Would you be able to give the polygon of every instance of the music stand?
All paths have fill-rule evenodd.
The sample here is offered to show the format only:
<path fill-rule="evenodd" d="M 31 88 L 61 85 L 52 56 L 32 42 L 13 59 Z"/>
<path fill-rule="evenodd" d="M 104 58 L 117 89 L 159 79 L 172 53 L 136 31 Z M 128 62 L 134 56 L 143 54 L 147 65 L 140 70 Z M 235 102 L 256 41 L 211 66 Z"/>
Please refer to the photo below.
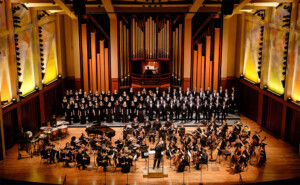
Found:
<path fill-rule="evenodd" d="M 145 163 L 145 168 L 143 169 L 147 169 L 147 158 L 149 158 L 149 152 L 148 151 L 144 153 Z"/>
<path fill-rule="evenodd" d="M 172 154 L 170 150 L 169 149 L 170 155 L 170 164 L 169 168 L 172 168 L 171 165 Z"/>

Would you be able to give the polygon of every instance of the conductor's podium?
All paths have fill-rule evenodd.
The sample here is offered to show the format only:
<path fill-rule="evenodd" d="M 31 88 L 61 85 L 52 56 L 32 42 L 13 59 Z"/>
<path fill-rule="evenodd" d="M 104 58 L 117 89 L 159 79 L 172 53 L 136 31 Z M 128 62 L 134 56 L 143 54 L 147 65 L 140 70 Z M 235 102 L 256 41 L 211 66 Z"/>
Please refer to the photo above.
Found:
<path fill-rule="evenodd" d="M 153 169 L 154 157 L 155 152 L 154 150 L 150 150 L 148 154 L 148 152 L 143 155 L 148 156 L 148 165 L 143 171 L 143 177 L 146 178 L 159 178 L 168 177 L 168 167 L 165 167 L 164 164 L 164 157 L 162 157 L 160 164 L 160 167 L 158 168 Z M 163 155 L 163 151 L 162 154 Z"/>
<path fill-rule="evenodd" d="M 143 177 L 146 178 L 159 178 L 168 177 L 168 168 L 166 167 L 162 168 L 161 166 L 158 170 L 157 168 L 154 169 L 150 167 L 148 171 L 148 169 L 144 169 L 143 172 Z"/>

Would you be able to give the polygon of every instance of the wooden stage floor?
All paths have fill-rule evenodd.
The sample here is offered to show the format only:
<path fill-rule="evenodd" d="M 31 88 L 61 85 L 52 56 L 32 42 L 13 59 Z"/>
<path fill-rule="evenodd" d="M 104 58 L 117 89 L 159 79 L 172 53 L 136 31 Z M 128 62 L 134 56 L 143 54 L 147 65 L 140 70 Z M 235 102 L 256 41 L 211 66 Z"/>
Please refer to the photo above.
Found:
<path fill-rule="evenodd" d="M 267 161 L 265 165 L 259 168 L 254 165 L 250 165 L 245 171 L 237 174 L 232 172 L 229 168 L 229 160 L 221 159 L 221 164 L 209 163 L 208 171 L 204 166 L 202 173 L 202 182 L 205 184 L 239 184 L 241 176 L 244 183 L 251 183 L 287 179 L 300 177 L 300 158 L 297 154 L 297 149 L 282 140 L 278 139 L 263 131 L 261 134 L 262 137 L 267 136 L 266 147 Z M 91 185 L 100 184 L 104 184 L 104 172 L 100 167 L 96 173 L 96 168 L 89 168 L 85 170 L 75 170 L 75 168 L 63 168 L 61 162 L 59 165 L 53 164 L 49 165 L 45 164 L 40 164 L 40 156 L 35 156 L 32 158 L 17 159 L 17 144 L 14 147 L 8 150 L 6 159 L 0 163 L 0 178 L 43 183 L 62 184 L 65 174 L 67 184 Z M 145 165 L 144 159 L 139 158 L 136 164 L 137 168 L 135 171 L 133 166 L 128 177 L 129 183 L 134 185 L 149 184 L 183 184 L 183 173 L 177 173 L 174 166 L 169 169 L 169 160 L 166 160 L 164 164 L 168 169 L 168 177 L 162 178 L 143 178 L 143 169 Z M 108 167 L 107 180 L 108 185 L 126 184 L 127 179 L 127 175 L 121 173 L 119 168 L 115 173 L 111 167 Z M 187 167 L 184 176 L 184 184 L 199 184 L 200 180 L 200 171 L 195 170 L 195 167 L 191 167 L 190 172 Z M 66 141 L 70 141 L 71 136 L 75 136 L 79 137 L 85 128 L 69 128 L 70 135 L 59 143 L 64 146 Z M 241 115 L 242 122 L 250 126 L 252 132 L 260 130 L 259 126 L 253 121 Z M 122 127 L 113 127 L 117 132 L 113 140 L 115 140 L 121 137 Z M 93 166 L 94 158 L 91 154 L 91 163 Z M 193 127 L 188 127 L 187 130 L 193 130 Z"/>

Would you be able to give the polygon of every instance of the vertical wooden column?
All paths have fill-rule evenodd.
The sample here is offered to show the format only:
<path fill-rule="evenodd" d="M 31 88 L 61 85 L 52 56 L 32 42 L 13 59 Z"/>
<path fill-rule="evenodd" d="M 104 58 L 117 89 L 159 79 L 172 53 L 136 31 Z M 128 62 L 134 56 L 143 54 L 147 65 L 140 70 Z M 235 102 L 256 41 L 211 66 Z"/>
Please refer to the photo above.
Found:
<path fill-rule="evenodd" d="M 212 81 L 213 73 L 212 66 L 213 62 L 211 61 L 209 61 L 209 86 L 211 89 L 212 90 L 213 90 Z"/>
<path fill-rule="evenodd" d="M 296 31 L 298 14 L 299 12 L 298 13 L 299 0 L 293 0 L 292 7 L 291 20 L 290 25 L 291 25 L 290 29 L 289 40 L 289 46 L 288 53 L 287 66 L 286 85 L 284 96 L 284 99 L 287 100 L 287 98 L 291 97 L 293 92 L 293 81 L 295 77 L 294 72 L 295 74 L 295 57 L 296 59 L 295 52 Z"/>
<path fill-rule="evenodd" d="M 8 43 L 9 51 L 8 55 L 9 65 L 10 81 L 11 85 L 12 97 L 13 98 L 17 99 L 19 102 L 19 100 L 17 93 L 18 89 L 19 91 L 18 84 L 18 80 L 16 64 L 16 59 L 15 61 L 16 55 L 15 45 L 14 34 L 14 30 L 12 12 L 12 7 L 11 0 L 5 0 L 4 3 L 5 3 L 5 7 L 7 24 L 7 28 L 9 33 L 8 36 Z"/>
<path fill-rule="evenodd" d="M 211 40 L 211 36 L 206 36 L 206 48 L 205 52 L 206 50 L 205 57 L 205 86 L 204 86 L 206 90 L 209 86 L 210 88 L 209 81 L 209 70 L 210 56 Z"/>
<path fill-rule="evenodd" d="M 214 46 L 214 53 L 213 70 L 213 85 L 212 89 L 214 89 L 218 90 L 219 84 L 219 64 L 220 48 L 220 28 L 215 28 Z"/>
<path fill-rule="evenodd" d="M 88 82 L 89 84 L 89 88 L 87 92 L 90 90 L 92 90 L 93 85 L 92 78 L 93 80 L 93 76 L 92 69 L 93 71 L 92 66 L 92 59 L 87 60 L 89 61 L 88 64 L 89 68 L 88 72 L 89 70 L 88 75 L 89 73 L 89 78 Z"/>
<path fill-rule="evenodd" d="M 204 81 L 205 83 L 204 79 L 205 81 L 205 56 L 201 56 L 202 59 L 200 60 L 202 61 L 201 64 L 201 82 L 200 89 L 201 87 L 204 91 L 205 90 Z"/>
<path fill-rule="evenodd" d="M 102 89 L 105 90 L 105 68 L 104 63 L 105 63 L 104 59 L 105 61 L 104 45 L 104 40 L 101 40 L 100 43 L 100 67 L 101 71 L 100 74 L 101 78 L 100 76 L 101 83 L 100 81 L 101 89 L 102 91 Z"/>
<path fill-rule="evenodd" d="M 5 146 L 4 133 L 3 118 L 2 111 L 2 107 L 0 103 L 0 137 L 1 141 L 0 146 L 1 144 L 0 149 L 1 149 L 0 153 L 1 151 L 0 157 L 1 155 L 0 160 L 0 161 L 4 159 L 5 157 Z M 0 101 L 1 99 L 1 91 L 0 93 Z"/>
<path fill-rule="evenodd" d="M 101 76 L 100 61 L 100 55 L 101 54 L 97 53 L 97 88 L 98 92 L 101 92 L 101 80 L 100 82 Z"/>
<path fill-rule="evenodd" d="M 197 89 L 197 64 L 198 66 L 197 61 L 198 57 L 197 52 L 195 49 L 193 52 L 193 82 L 192 86 L 193 90 L 196 86 Z"/>
<path fill-rule="evenodd" d="M 92 78 L 90 80 L 92 83 L 92 87 L 90 88 L 94 94 L 97 88 L 97 81 L 96 70 L 97 72 L 96 63 L 96 39 L 95 32 L 92 32 L 91 35 L 91 55 L 92 67 L 92 71 L 89 72 L 92 73 Z"/>
<path fill-rule="evenodd" d="M 82 36 L 82 48 L 83 70 L 83 77 L 84 91 L 87 92 L 88 92 L 89 88 L 89 75 L 88 71 L 89 71 L 88 61 L 87 44 L 87 29 L 86 24 L 82 24 L 81 26 Z"/>
<path fill-rule="evenodd" d="M 109 88 L 109 82 L 110 84 L 109 75 L 109 58 L 108 60 L 109 56 L 108 54 L 109 52 L 108 48 L 105 48 L 104 52 L 105 58 L 105 89 L 106 93 L 108 92 Z"/>
<path fill-rule="evenodd" d="M 203 88 L 203 85 L 201 77 L 203 73 L 202 72 L 202 62 L 203 64 L 202 55 L 202 44 L 198 44 L 198 48 L 196 49 L 198 49 L 197 56 L 198 54 L 197 58 L 198 56 L 197 61 L 198 61 L 197 66 L 197 91 L 200 91 L 200 88 Z"/>

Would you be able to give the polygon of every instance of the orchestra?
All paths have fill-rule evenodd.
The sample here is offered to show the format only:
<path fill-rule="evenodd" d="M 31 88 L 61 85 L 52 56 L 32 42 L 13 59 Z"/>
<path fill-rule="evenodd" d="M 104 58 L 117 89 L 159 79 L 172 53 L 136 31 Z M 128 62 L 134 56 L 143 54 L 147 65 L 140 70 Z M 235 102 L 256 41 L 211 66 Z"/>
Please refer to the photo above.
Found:
<path fill-rule="evenodd" d="M 58 162 L 64 162 L 64 167 L 70 167 L 70 163 L 76 162 L 76 167 L 84 169 L 88 167 L 91 163 L 91 155 L 95 155 L 95 164 L 106 172 L 108 165 L 114 168 L 121 167 L 123 172 L 127 172 L 136 160 L 140 157 L 145 158 L 145 153 L 149 153 L 149 149 L 153 144 L 156 152 L 154 157 L 155 161 L 152 167 L 159 167 L 161 159 L 165 155 L 172 163 L 176 168 L 177 171 L 182 172 L 186 166 L 193 166 L 198 170 L 210 162 L 225 160 L 230 156 L 230 168 L 237 172 L 242 171 L 249 163 L 251 156 L 257 156 L 258 165 L 262 165 L 266 161 L 265 146 L 264 140 L 260 139 L 259 132 L 255 132 L 250 138 L 250 127 L 241 123 L 236 121 L 233 126 L 229 126 L 226 119 L 228 112 L 232 112 L 232 107 L 236 108 L 236 92 L 232 92 L 230 98 L 228 98 L 228 91 L 219 90 L 211 92 L 209 88 L 203 92 L 202 88 L 199 93 L 195 90 L 191 91 L 189 89 L 184 93 L 182 89 L 177 90 L 168 88 L 168 91 L 162 91 L 157 87 L 154 92 L 143 89 L 142 94 L 139 90 L 136 96 L 131 89 L 128 94 L 125 90 L 120 96 L 115 90 L 113 94 L 103 92 L 92 94 L 83 93 L 82 90 L 76 91 L 75 103 L 72 103 L 74 98 L 72 90 L 67 91 L 62 103 L 62 109 L 67 121 L 72 121 L 71 117 L 74 116 L 73 122 L 81 120 L 81 124 L 86 121 L 86 116 L 89 122 L 95 121 L 99 124 L 104 121 L 109 124 L 115 121 L 124 123 L 122 137 L 113 143 L 106 133 L 91 136 L 87 129 L 87 137 L 83 132 L 77 140 L 74 135 L 64 148 L 55 150 L 55 144 L 49 142 L 44 148 L 41 153 L 42 157 L 49 158 L 49 163 L 54 163 L 57 157 Z M 194 120 L 197 125 L 195 129 L 186 129 L 185 124 L 188 121 Z M 181 123 L 176 126 L 173 122 L 177 122 Z M 54 120 L 50 121 L 54 124 Z"/>

